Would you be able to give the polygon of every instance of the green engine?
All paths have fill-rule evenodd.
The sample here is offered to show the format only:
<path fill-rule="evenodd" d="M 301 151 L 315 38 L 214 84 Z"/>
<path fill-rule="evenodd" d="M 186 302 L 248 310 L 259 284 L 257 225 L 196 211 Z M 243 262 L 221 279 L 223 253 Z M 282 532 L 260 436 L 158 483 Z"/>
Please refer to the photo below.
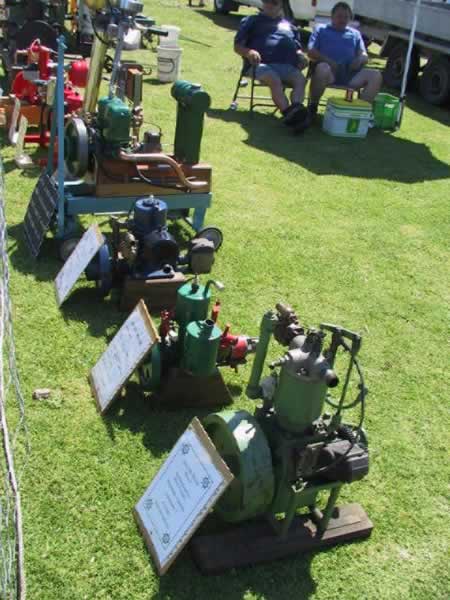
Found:
<path fill-rule="evenodd" d="M 239 522 L 261 516 L 267 517 L 279 534 L 286 534 L 298 509 L 307 509 L 321 532 L 326 529 L 342 485 L 362 479 L 369 471 L 367 440 L 362 427 L 366 391 L 357 356 L 361 343 L 360 335 L 333 325 L 322 324 L 319 329 L 306 329 L 300 324 L 294 311 L 286 305 L 278 304 L 276 312 L 271 311 L 262 318 L 260 337 L 246 394 L 253 399 L 262 398 L 262 405 L 253 416 L 245 411 L 227 411 L 210 415 L 203 421 L 207 431 L 235 478 L 216 506 L 216 510 L 227 522 Z M 260 378 L 272 334 L 278 343 L 288 348 L 285 354 L 270 365 L 271 374 L 264 378 Z M 360 407 L 360 419 L 356 426 L 345 424 L 342 417 L 343 410 Z M 349 358 L 342 383 L 336 372 L 335 363 L 342 353 Z M 359 381 L 355 399 L 349 402 L 344 399 L 354 383 L 352 374 L 355 368 Z M 320 501 L 323 492 L 328 497 L 323 507 Z M 333 399 L 331 389 L 338 391 L 338 400 Z M 330 412 L 323 412 L 326 405 L 331 408 Z"/>
<path fill-rule="evenodd" d="M 130 131 L 132 119 L 132 113 L 130 107 L 122 100 L 118 97 L 104 97 L 99 100 L 98 105 L 98 112 L 97 123 L 103 148 L 102 149 L 105 155 L 111 155 L 130 142 Z"/>

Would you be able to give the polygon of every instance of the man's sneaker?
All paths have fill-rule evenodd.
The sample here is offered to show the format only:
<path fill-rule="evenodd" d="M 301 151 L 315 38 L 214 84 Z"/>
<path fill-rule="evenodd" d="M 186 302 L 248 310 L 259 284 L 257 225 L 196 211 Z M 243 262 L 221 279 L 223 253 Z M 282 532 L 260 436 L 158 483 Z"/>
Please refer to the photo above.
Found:
<path fill-rule="evenodd" d="M 312 124 L 312 120 L 313 118 L 311 115 L 310 111 L 309 111 L 305 109 L 304 118 L 300 120 L 300 119 L 297 121 L 293 127 L 293 132 L 295 135 L 299 135 L 303 133 Z"/>
<path fill-rule="evenodd" d="M 308 108 L 309 118 L 310 116 L 310 121 L 313 122 L 316 118 L 318 111 L 318 104 L 309 104 Z"/>
<path fill-rule="evenodd" d="M 294 123 L 296 119 L 296 116 L 299 111 L 306 110 L 300 103 L 295 103 L 291 105 L 283 112 L 282 122 L 286 125 L 290 125 Z"/>

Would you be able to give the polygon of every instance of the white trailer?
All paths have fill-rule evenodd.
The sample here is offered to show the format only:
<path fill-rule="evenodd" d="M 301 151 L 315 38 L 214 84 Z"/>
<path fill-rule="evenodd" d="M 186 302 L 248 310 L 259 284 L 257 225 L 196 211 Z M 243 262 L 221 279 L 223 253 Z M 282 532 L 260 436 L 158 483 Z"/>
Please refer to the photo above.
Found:
<path fill-rule="evenodd" d="M 423 0 L 419 11 L 408 77 L 408 81 L 412 82 L 421 74 L 419 81 L 419 88 L 422 96 L 430 103 L 440 105 L 446 103 L 450 97 L 450 3 L 441 1 Z M 399 89 L 401 86 L 416 0 L 354 0 L 353 7 L 356 19 L 364 36 L 381 44 L 381 56 L 387 59 L 384 75 L 384 80 L 387 85 Z"/>

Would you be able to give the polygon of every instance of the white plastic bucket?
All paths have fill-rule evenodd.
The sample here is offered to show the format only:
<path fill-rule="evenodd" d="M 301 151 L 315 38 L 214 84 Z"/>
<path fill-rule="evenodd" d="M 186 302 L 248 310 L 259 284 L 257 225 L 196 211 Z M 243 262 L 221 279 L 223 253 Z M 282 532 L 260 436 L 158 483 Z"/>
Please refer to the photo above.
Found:
<path fill-rule="evenodd" d="M 140 48 L 141 44 L 141 32 L 137 29 L 129 29 L 124 38 L 123 45 L 124 50 L 136 50 Z"/>
<path fill-rule="evenodd" d="M 161 47 L 169 47 L 173 48 L 178 47 L 178 43 L 179 37 L 181 30 L 179 27 L 171 25 L 163 25 L 159 28 L 168 31 L 168 36 L 160 36 L 159 43 Z"/>
<path fill-rule="evenodd" d="M 180 76 L 182 48 L 177 48 L 157 46 L 157 53 L 158 78 L 160 82 L 175 82 Z"/>

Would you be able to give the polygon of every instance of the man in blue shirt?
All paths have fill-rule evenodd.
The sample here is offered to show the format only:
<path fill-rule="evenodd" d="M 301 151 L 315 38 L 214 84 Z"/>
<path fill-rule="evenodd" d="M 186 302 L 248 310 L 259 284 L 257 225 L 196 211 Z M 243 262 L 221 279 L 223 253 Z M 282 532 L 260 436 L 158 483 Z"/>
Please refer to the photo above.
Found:
<path fill-rule="evenodd" d="M 359 31 L 348 26 L 352 16 L 351 7 L 345 2 L 338 2 L 332 9 L 330 25 L 319 27 L 312 33 L 308 45 L 308 56 L 315 64 L 311 80 L 310 99 L 310 113 L 315 114 L 320 99 L 326 87 L 334 84 L 355 89 L 361 89 L 361 99 L 371 102 L 379 91 L 382 83 L 382 76 L 378 70 L 365 68 L 368 58 L 364 42 Z"/>
<path fill-rule="evenodd" d="M 307 66 L 307 60 L 302 52 L 298 29 L 282 16 L 282 0 L 264 0 L 261 14 L 245 17 L 241 22 L 240 27 L 235 37 L 234 46 L 235 51 L 251 65 L 255 67 L 255 77 L 270 88 L 272 99 L 283 115 L 283 121 L 288 125 L 293 125 L 306 118 L 307 110 L 302 106 L 306 81 L 300 70 Z M 288 100 L 283 89 L 283 84 L 292 87 L 291 105 Z"/>

